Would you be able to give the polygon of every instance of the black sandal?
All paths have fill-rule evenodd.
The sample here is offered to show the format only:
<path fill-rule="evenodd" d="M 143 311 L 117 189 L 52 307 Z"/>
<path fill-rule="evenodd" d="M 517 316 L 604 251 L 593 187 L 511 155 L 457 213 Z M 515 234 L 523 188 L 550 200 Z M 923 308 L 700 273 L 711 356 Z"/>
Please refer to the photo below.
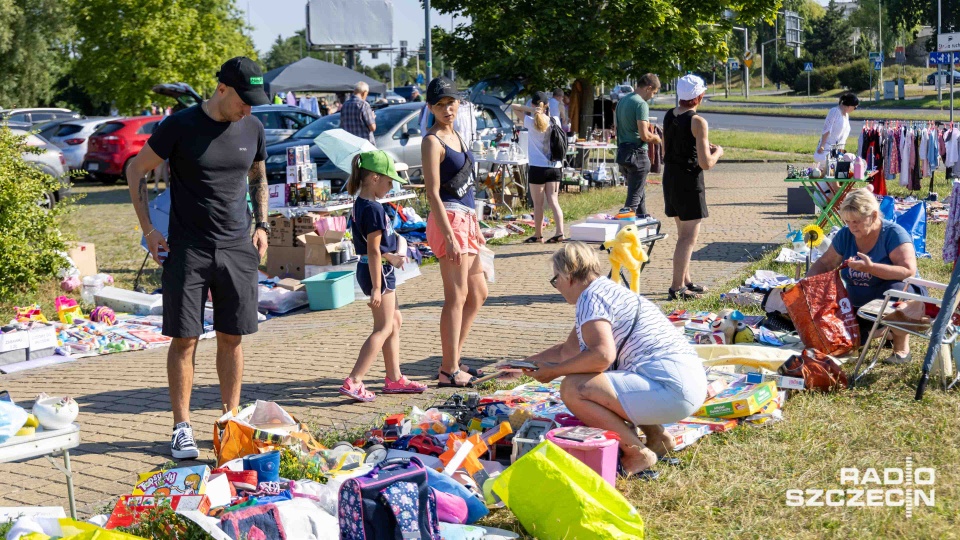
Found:
<path fill-rule="evenodd" d="M 622 466 L 618 462 L 617 469 L 618 475 L 624 477 L 626 480 L 637 479 L 644 481 L 652 481 L 658 479 L 661 474 L 660 472 L 652 469 L 647 469 L 633 473 L 629 473 L 624 470 Z"/>
<path fill-rule="evenodd" d="M 462 371 L 458 369 L 451 374 L 441 370 L 439 374 L 446 376 L 450 379 L 450 382 L 446 382 L 439 381 L 436 388 L 473 388 L 476 377 L 472 376 L 468 382 L 464 384 L 456 384 L 456 376 Z"/>
<path fill-rule="evenodd" d="M 687 283 L 685 286 L 686 289 L 691 292 L 700 294 L 708 292 L 710 290 L 706 286 L 698 284 L 692 283 Z"/>
<path fill-rule="evenodd" d="M 658 462 L 671 466 L 678 466 L 681 464 L 681 460 L 679 458 L 664 456 L 658 456 Z"/>
<path fill-rule="evenodd" d="M 481 378 L 484 374 L 483 370 L 481 370 L 471 367 L 465 367 L 461 366 L 460 371 L 463 371 L 476 378 Z M 440 375 L 438 374 L 433 378 L 438 380 Z"/>
<path fill-rule="evenodd" d="M 677 290 L 672 289 L 668 289 L 668 300 L 692 300 L 701 299 L 702 295 L 698 293 L 691 291 L 686 287 L 682 287 Z"/>
<path fill-rule="evenodd" d="M 566 237 L 562 234 L 553 237 L 545 241 L 545 243 L 560 243 L 564 241 Z"/>
<path fill-rule="evenodd" d="M 532 244 L 533 243 L 542 243 L 542 237 L 532 236 L 523 241 L 525 242 L 524 243 Z"/>

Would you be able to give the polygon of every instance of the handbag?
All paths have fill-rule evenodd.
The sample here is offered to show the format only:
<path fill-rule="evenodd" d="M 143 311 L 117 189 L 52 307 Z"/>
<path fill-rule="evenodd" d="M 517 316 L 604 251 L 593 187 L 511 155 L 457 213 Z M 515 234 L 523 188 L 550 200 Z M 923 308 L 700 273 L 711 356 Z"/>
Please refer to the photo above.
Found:
<path fill-rule="evenodd" d="M 792 377 L 798 377 L 803 379 L 805 388 L 825 392 L 836 390 L 847 386 L 848 382 L 845 374 L 840 368 L 835 360 L 830 356 L 813 349 L 806 349 L 799 355 L 791 356 L 778 370 L 781 375 Z"/>
<path fill-rule="evenodd" d="M 458 198 L 463 198 L 474 184 L 474 170 L 472 158 L 469 158 L 468 149 L 459 134 L 456 134 L 467 157 L 464 161 L 463 165 L 456 174 L 445 182 L 441 183 L 440 190 L 451 196 Z M 435 137 L 439 138 L 434 134 Z"/>
<path fill-rule="evenodd" d="M 801 279 L 796 285 L 786 287 L 781 296 L 792 321 L 795 326 L 805 347 L 815 349 L 823 353 L 833 355 L 845 355 L 860 346 L 859 326 L 856 319 L 856 313 L 850 301 L 838 270 Z"/>
<path fill-rule="evenodd" d="M 338 513 L 341 540 L 390 540 L 399 539 L 440 540 L 436 497 L 428 486 L 426 468 L 417 457 L 388 459 L 376 465 L 369 474 L 346 480 L 340 487 Z"/>

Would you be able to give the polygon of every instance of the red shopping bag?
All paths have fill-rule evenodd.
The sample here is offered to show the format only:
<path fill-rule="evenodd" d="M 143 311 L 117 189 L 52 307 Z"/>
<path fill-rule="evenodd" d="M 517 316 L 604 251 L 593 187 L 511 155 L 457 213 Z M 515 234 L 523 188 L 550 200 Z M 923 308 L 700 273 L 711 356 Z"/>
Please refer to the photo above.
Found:
<path fill-rule="evenodd" d="M 845 355 L 860 346 L 859 328 L 854 310 L 838 271 L 835 271 L 805 278 L 795 285 L 786 288 L 782 295 L 782 299 L 805 347 L 814 349 L 828 355 Z"/>

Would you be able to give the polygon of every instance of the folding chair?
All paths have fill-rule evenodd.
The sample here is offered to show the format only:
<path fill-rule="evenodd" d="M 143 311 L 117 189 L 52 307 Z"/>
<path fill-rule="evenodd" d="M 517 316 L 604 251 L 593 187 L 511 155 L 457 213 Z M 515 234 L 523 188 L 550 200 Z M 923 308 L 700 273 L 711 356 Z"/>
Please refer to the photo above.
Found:
<path fill-rule="evenodd" d="M 897 330 L 928 341 L 932 339 L 932 325 L 928 323 L 889 320 L 883 317 L 895 312 L 894 303 L 902 301 L 914 300 L 941 308 L 943 300 L 926 295 L 921 295 L 903 290 L 887 290 L 882 299 L 875 300 L 858 309 L 858 316 L 873 323 L 868 338 L 862 348 L 850 380 L 850 387 L 854 386 L 875 367 L 879 359 L 883 345 L 890 331 Z M 949 354 L 958 338 L 958 326 L 951 321 L 941 339 L 939 344 L 949 346 L 938 359 L 938 366 L 944 388 L 950 390 L 960 379 L 960 356 Z M 944 290 L 947 285 L 913 277 L 905 280 L 908 288 L 912 285 L 933 289 Z M 953 369 L 949 361 L 950 356 L 956 356 L 958 376 L 947 385 L 947 379 Z M 861 372 L 876 337 L 880 338 L 873 351 L 869 365 Z"/>

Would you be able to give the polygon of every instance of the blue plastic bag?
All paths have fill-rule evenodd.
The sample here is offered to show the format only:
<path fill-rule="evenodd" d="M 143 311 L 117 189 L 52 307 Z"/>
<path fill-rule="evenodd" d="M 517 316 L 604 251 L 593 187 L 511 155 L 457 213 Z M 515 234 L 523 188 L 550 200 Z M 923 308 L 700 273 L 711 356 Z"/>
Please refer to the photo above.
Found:
<path fill-rule="evenodd" d="M 4 442 L 11 437 L 24 426 L 28 415 L 24 409 L 11 402 L 0 400 L 0 443 Z"/>
<path fill-rule="evenodd" d="M 880 203 L 880 212 L 884 219 L 893 221 L 903 227 L 912 236 L 917 258 L 918 257 L 930 258 L 930 254 L 927 252 L 925 243 L 926 235 L 926 207 L 924 202 L 920 202 L 904 212 L 897 213 L 895 209 L 895 199 L 889 196 L 885 196 Z"/>

